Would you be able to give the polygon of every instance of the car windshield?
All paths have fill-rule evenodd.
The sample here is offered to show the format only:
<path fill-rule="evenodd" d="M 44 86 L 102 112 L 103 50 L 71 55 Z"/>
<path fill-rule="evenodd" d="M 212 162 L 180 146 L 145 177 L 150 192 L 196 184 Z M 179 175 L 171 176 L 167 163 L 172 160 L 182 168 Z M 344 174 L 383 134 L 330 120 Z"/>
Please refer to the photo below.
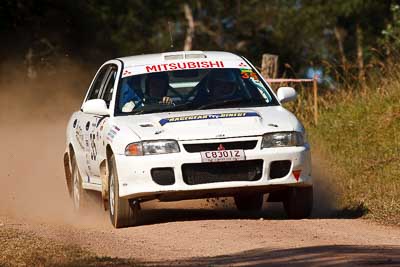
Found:
<path fill-rule="evenodd" d="M 238 107 L 249 107 L 279 105 L 277 101 L 267 86 L 260 78 L 257 73 L 250 69 L 220 68 L 218 69 L 199 69 L 181 70 L 149 73 L 122 78 L 117 96 L 116 109 L 116 115 L 126 115 L 175 111 L 208 109 Z"/>

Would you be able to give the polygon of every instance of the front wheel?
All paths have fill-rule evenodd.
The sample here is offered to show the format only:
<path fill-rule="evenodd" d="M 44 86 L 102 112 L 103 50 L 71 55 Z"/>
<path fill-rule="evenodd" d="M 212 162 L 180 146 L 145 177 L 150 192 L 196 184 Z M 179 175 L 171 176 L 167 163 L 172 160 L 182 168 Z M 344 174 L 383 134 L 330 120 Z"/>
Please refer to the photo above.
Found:
<path fill-rule="evenodd" d="M 109 160 L 109 186 L 108 190 L 109 194 L 109 213 L 111 222 L 115 228 L 126 227 L 135 225 L 138 223 L 139 203 L 135 201 L 129 202 L 129 200 L 121 198 L 119 195 L 119 184 L 114 155 Z"/>
<path fill-rule="evenodd" d="M 288 189 L 287 194 L 283 202 L 285 211 L 289 219 L 301 219 L 309 217 L 311 213 L 313 205 L 313 187 L 312 186 L 308 187 L 293 187 Z"/>
<path fill-rule="evenodd" d="M 255 193 L 253 194 L 248 194 L 235 196 L 234 199 L 236 206 L 239 211 L 248 212 L 254 212 L 259 211 L 262 209 L 263 203 L 263 194 L 261 193 Z"/>

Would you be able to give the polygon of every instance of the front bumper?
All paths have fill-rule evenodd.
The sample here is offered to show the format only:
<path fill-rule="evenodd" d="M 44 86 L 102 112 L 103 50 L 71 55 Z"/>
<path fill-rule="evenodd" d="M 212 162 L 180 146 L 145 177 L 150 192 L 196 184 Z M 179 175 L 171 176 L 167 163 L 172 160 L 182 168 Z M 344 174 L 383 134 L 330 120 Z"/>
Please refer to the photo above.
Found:
<path fill-rule="evenodd" d="M 312 186 L 310 149 L 308 145 L 299 147 L 286 147 L 261 149 L 261 137 L 247 137 L 249 138 L 202 140 L 187 142 L 180 142 L 181 153 L 145 156 L 135 156 L 115 155 L 119 181 L 120 196 L 129 199 L 153 199 L 157 198 L 164 201 L 217 196 L 227 196 L 247 191 L 258 191 L 266 193 L 287 186 Z M 200 153 L 190 153 L 185 151 L 182 144 L 197 143 L 239 141 L 258 140 L 255 149 L 245 150 L 246 160 L 263 160 L 261 178 L 255 181 L 240 181 L 218 182 L 190 185 L 183 180 L 182 165 L 190 163 L 201 163 L 201 157 Z M 153 181 L 151 174 L 152 168 L 172 168 L 175 175 L 175 183 L 171 185 L 160 185 Z M 285 177 L 272 179 L 270 175 L 271 162 L 276 161 L 285 161 L 287 160 L 291 162 L 290 169 Z M 292 171 L 301 171 L 300 176 L 296 178 Z"/>

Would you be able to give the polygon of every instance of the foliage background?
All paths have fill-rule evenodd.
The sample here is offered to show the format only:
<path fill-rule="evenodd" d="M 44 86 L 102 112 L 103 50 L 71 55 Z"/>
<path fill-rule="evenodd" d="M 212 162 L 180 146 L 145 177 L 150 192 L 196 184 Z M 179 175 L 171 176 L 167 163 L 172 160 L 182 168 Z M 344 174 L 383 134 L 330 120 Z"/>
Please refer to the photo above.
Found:
<path fill-rule="evenodd" d="M 339 211 L 353 213 L 359 212 L 381 221 L 400 224 L 400 196 L 399 167 L 400 151 L 399 120 L 400 72 L 398 65 L 400 46 L 400 0 L 394 0 L 268 0 L 264 1 L 250 0 L 187 0 L 183 1 L 161 0 L 142 1 L 138 0 L 1 0 L 0 6 L 0 104 L 12 113 L 18 113 L 21 99 L 35 107 L 39 97 L 43 108 L 50 105 L 55 108 L 50 112 L 68 113 L 65 107 L 72 93 L 61 88 L 75 88 L 75 93 L 81 97 L 93 74 L 101 63 L 110 58 L 138 54 L 183 50 L 188 36 L 192 37 L 192 50 L 221 50 L 230 51 L 247 57 L 260 67 L 262 53 L 279 54 L 279 77 L 303 77 L 311 70 L 321 70 L 319 95 L 320 117 L 318 125 L 313 124 L 313 113 L 312 99 L 306 88 L 296 86 L 300 96 L 298 101 L 288 106 L 304 123 L 308 129 L 313 149 L 318 151 L 328 163 L 327 171 L 332 174 L 332 192 L 337 186 Z M 193 35 L 189 35 L 190 22 L 184 10 L 188 10 L 193 20 Z M 47 116 L 41 108 L 34 116 Z M 7 114 L 0 114 L 0 119 Z"/>
<path fill-rule="evenodd" d="M 192 49 L 205 50 L 227 50 L 246 56 L 260 66 L 260 58 L 263 53 L 270 53 L 280 55 L 281 73 L 290 66 L 290 71 L 286 70 L 286 75 L 295 76 L 310 65 L 320 65 L 326 62 L 337 67 L 340 63 L 340 54 L 334 32 L 337 28 L 343 36 L 344 53 L 350 65 L 356 59 L 356 25 L 362 29 L 364 58 L 368 63 L 375 55 L 374 50 L 383 44 L 379 43 L 383 38 L 382 32 L 392 21 L 393 14 L 390 8 L 398 1 L 391 0 L 337 0 L 333 1 L 311 0 L 270 0 L 266 1 L 244 0 L 191 0 L 187 1 L 157 0 L 146 1 L 136 0 L 118 0 L 114 1 L 98 0 L 3 0 L 0 4 L 0 57 L 2 61 L 12 59 L 24 60 L 30 48 L 33 52 L 36 61 L 43 61 L 55 56 L 62 57 L 68 56 L 97 64 L 111 57 L 183 49 L 187 26 L 183 7 L 186 3 L 190 8 L 195 24 Z M 173 47 L 171 47 L 171 34 L 173 38 Z"/>

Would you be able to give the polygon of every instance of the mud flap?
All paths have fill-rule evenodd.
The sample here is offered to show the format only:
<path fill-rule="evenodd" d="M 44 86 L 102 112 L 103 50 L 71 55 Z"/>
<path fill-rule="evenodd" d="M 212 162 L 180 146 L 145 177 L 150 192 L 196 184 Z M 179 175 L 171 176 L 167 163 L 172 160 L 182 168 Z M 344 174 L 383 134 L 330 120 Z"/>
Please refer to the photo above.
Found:
<path fill-rule="evenodd" d="M 101 164 L 100 165 L 100 174 L 102 182 L 102 197 L 104 210 L 107 210 L 108 208 L 108 175 L 109 177 L 108 169 L 108 165 L 107 160 L 103 160 Z"/>
<path fill-rule="evenodd" d="M 70 153 L 66 152 L 64 154 L 64 164 L 65 176 L 68 190 L 69 196 L 72 196 L 72 174 L 70 161 L 69 154 Z"/>

